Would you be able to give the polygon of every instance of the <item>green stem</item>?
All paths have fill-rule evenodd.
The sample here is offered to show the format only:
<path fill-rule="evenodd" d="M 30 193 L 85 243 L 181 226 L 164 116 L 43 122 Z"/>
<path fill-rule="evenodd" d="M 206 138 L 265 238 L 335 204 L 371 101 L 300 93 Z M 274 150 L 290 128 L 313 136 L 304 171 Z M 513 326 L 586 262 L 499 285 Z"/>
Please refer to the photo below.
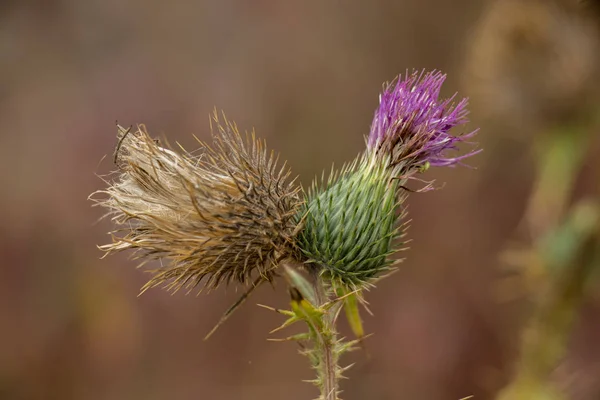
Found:
<path fill-rule="evenodd" d="M 338 394 L 339 390 L 338 378 L 339 374 L 338 355 L 335 348 L 337 333 L 335 329 L 335 321 L 340 309 L 337 305 L 330 308 L 323 317 L 322 331 L 318 332 L 315 341 L 315 353 L 319 357 L 318 372 L 319 376 L 322 400 L 339 400 Z M 328 290 L 327 285 L 319 274 L 314 274 L 313 277 L 315 293 L 316 293 L 317 307 L 321 306 L 329 301 Z"/>

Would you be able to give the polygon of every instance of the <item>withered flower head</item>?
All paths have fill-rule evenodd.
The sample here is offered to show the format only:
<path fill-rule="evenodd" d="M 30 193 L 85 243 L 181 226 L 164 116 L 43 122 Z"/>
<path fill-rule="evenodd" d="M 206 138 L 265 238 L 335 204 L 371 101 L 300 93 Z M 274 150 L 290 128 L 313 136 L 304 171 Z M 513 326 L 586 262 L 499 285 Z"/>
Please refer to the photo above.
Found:
<path fill-rule="evenodd" d="M 113 242 L 100 247 L 108 254 L 129 249 L 134 250 L 134 258 L 142 260 L 142 265 L 151 260 L 161 260 L 161 267 L 154 270 L 154 277 L 144 286 L 143 290 L 163 284 L 170 290 L 192 289 L 203 282 L 206 287 L 215 288 L 221 283 L 235 281 L 243 283 L 254 280 L 273 280 L 279 262 L 293 253 L 293 239 L 298 228 L 294 218 L 300 204 L 298 186 L 288 180 L 290 172 L 285 164 L 281 167 L 277 166 L 278 157 L 267 151 L 264 142 L 255 138 L 254 133 L 241 136 L 235 124 L 225 121 L 221 124 L 215 111 L 212 121 L 214 143 L 212 147 L 202 141 L 199 155 L 194 155 L 184 150 L 176 151 L 160 146 L 140 125 L 135 132 L 119 127 L 119 143 L 115 157 L 119 170 L 117 178 L 107 189 L 97 192 L 96 202 L 109 210 L 108 214 L 119 227 L 113 234 Z"/>

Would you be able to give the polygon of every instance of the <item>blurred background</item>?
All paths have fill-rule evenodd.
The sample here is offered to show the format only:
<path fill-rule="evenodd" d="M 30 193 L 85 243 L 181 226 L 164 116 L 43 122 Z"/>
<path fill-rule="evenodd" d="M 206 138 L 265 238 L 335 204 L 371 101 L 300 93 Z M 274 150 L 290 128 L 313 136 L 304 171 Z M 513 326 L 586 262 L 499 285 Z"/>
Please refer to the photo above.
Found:
<path fill-rule="evenodd" d="M 255 129 L 290 165 L 305 186 L 323 170 L 353 159 L 363 148 L 382 83 L 412 69 L 439 69 L 449 74 L 442 94 L 471 97 L 471 129 L 482 128 L 476 139 L 485 151 L 467 161 L 471 168 L 431 169 L 426 175 L 444 189 L 410 195 L 411 249 L 400 269 L 366 296 L 375 317 L 365 315 L 365 328 L 376 335 L 344 361 L 356 363 L 343 383 L 344 400 L 373 399 L 493 399 L 514 382 L 528 362 L 522 346 L 546 349 L 544 342 L 527 339 L 526 330 L 555 329 L 561 351 L 537 378 L 552 382 L 567 399 L 600 399 L 600 286 L 589 271 L 562 277 L 575 266 L 597 265 L 598 256 L 588 245 L 598 238 L 596 198 L 600 195 L 600 127 L 598 86 L 600 23 L 595 1 L 559 0 L 276 1 L 4 0 L 0 4 L 0 400 L 72 399 L 299 399 L 316 398 L 316 389 L 300 380 L 313 378 L 306 359 L 297 355 L 296 344 L 266 342 L 267 332 L 281 323 L 281 317 L 256 306 L 256 302 L 284 308 L 289 302 L 284 285 L 264 286 L 208 343 L 201 340 L 238 294 L 234 287 L 198 296 L 152 290 L 138 298 L 139 289 L 148 278 L 125 254 L 102 259 L 96 245 L 110 241 L 111 225 L 86 197 L 106 186 L 97 175 L 113 171 L 111 156 L 116 142 L 116 121 L 125 126 L 144 122 L 151 134 L 194 149 L 193 135 L 209 138 L 208 115 L 216 106 L 243 129 Z M 558 283 L 578 282 L 562 324 L 539 328 L 554 299 L 563 304 Z M 564 249 L 568 256 L 546 257 L 554 249 Z"/>

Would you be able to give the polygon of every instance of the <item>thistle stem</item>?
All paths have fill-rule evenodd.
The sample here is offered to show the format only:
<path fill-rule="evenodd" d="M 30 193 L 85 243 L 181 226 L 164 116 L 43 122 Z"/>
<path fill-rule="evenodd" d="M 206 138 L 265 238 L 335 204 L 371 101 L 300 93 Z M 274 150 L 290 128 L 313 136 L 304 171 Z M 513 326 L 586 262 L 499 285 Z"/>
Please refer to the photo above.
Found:
<path fill-rule="evenodd" d="M 335 321 L 340 309 L 340 306 L 335 305 L 329 309 L 323 317 L 323 328 L 321 332 L 317 332 L 317 336 L 314 343 L 315 349 L 315 354 L 319 357 L 318 372 L 320 383 L 321 395 L 320 400 L 339 400 L 338 394 L 339 390 L 338 379 L 339 373 L 338 356 L 335 347 L 337 333 L 335 327 Z M 328 288 L 322 277 L 315 273 L 313 276 L 314 287 L 318 306 L 321 306 L 329 301 Z"/>
<path fill-rule="evenodd" d="M 322 354 L 322 366 L 324 377 L 322 396 L 324 400 L 338 400 L 337 391 L 338 393 L 338 384 L 336 374 L 337 364 L 335 361 L 331 343 L 324 341 L 322 344 L 320 353 Z"/>

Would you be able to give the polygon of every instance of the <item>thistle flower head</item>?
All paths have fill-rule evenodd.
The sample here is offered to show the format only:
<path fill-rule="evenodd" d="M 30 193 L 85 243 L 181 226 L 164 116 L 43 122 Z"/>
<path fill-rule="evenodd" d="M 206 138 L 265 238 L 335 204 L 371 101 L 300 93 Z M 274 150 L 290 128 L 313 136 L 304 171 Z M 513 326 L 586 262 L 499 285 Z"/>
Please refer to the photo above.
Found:
<path fill-rule="evenodd" d="M 242 136 L 235 125 L 226 121 L 221 125 L 215 112 L 214 120 L 215 126 L 213 147 L 201 142 L 201 154 L 196 156 L 183 150 L 178 152 L 161 146 L 147 134 L 143 126 L 133 132 L 120 128 L 116 158 L 119 169 L 117 179 L 105 190 L 96 193 L 103 197 L 96 200 L 98 204 L 108 209 L 108 214 L 119 227 L 113 234 L 113 242 L 100 247 L 108 253 L 133 249 L 135 258 L 143 259 L 142 263 L 155 259 L 165 260 L 165 265 L 153 271 L 156 273 L 144 289 L 165 283 L 168 289 L 193 288 L 203 281 L 210 288 L 232 281 L 243 283 L 258 276 L 270 281 L 275 274 L 279 261 L 293 252 L 293 240 L 297 227 L 295 216 L 300 203 L 297 186 L 287 180 L 291 172 L 285 167 L 277 167 L 277 160 L 253 134 Z"/>
<path fill-rule="evenodd" d="M 472 151 L 462 156 L 450 157 L 447 152 L 456 149 L 458 143 L 474 135 L 475 131 L 458 137 L 449 133 L 452 128 L 467 122 L 466 98 L 453 105 L 453 98 L 439 99 L 441 87 L 446 76 L 438 72 L 425 73 L 414 73 L 387 85 L 380 97 L 380 104 L 375 114 L 368 139 L 366 152 L 338 174 L 333 174 L 326 185 L 315 186 L 307 194 L 301 210 L 305 226 L 298 237 L 298 247 L 310 263 L 317 265 L 334 280 L 352 288 L 361 288 L 367 286 L 393 266 L 394 260 L 390 259 L 391 254 L 401 249 L 403 243 L 395 240 L 403 235 L 405 226 L 401 221 L 406 212 L 403 203 L 405 196 L 401 189 L 406 178 L 428 166 L 453 166 L 477 151 Z"/>
<path fill-rule="evenodd" d="M 399 78 L 386 85 L 380 97 L 380 103 L 375 113 L 367 143 L 369 149 L 389 157 L 390 166 L 398 168 L 404 176 L 415 170 L 427 165 L 436 166 L 452 166 L 478 151 L 472 151 L 462 156 L 452 157 L 447 155 L 448 150 L 456 149 L 458 143 L 474 135 L 476 131 L 458 136 L 448 133 L 452 128 L 467 123 L 467 98 L 453 105 L 454 96 L 448 99 L 439 99 L 441 87 L 446 77 L 443 73 L 435 72 L 424 73 L 414 72 L 403 79 Z"/>

